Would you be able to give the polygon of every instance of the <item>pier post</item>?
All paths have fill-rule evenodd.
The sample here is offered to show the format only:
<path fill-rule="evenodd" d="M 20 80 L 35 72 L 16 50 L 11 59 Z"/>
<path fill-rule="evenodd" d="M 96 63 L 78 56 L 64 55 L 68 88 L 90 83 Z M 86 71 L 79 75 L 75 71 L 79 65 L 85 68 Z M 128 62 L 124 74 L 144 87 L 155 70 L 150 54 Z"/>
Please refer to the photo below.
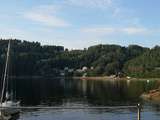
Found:
<path fill-rule="evenodd" d="M 139 102 L 137 105 L 138 112 L 137 115 L 137 120 L 141 120 L 141 104 Z"/>

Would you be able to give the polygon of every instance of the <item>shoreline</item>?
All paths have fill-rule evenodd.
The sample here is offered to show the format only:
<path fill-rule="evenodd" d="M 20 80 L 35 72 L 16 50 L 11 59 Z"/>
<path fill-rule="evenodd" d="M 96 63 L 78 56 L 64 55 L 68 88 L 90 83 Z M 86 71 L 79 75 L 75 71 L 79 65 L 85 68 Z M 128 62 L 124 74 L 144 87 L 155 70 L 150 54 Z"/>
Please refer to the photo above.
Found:
<path fill-rule="evenodd" d="M 83 80 L 158 80 L 156 81 L 160 80 L 160 78 L 134 78 L 120 77 L 122 78 L 118 77 L 114 77 L 106 76 L 101 76 L 87 77 L 78 77 L 74 76 L 66 77 L 56 76 L 58 77 L 54 76 L 10 76 L 10 78 L 17 79 L 38 79 L 42 78 L 40 79 L 47 78 L 51 78 L 49 79 L 55 78 L 60 79 L 58 78 L 68 79 Z"/>
<path fill-rule="evenodd" d="M 143 93 L 140 97 L 145 100 L 149 102 L 156 103 L 160 103 L 160 89 L 155 89 L 151 90 L 147 93 Z"/>
<path fill-rule="evenodd" d="M 112 78 L 114 77 L 104 76 L 100 77 L 102 76 L 100 76 L 96 76 L 98 77 L 71 77 L 74 79 L 87 80 L 160 80 L 160 78 L 131 78 L 121 77 L 123 78 L 116 77 Z"/>

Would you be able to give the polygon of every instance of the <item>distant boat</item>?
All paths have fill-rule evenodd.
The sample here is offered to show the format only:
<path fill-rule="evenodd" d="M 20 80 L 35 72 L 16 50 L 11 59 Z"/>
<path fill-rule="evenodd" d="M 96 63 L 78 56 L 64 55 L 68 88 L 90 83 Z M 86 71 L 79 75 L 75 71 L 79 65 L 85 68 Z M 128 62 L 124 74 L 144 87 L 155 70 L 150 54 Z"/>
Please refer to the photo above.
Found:
<path fill-rule="evenodd" d="M 0 102 L 0 108 L 1 106 L 0 113 L 0 119 L 2 118 L 4 120 L 9 120 L 16 115 L 19 114 L 20 110 L 14 107 L 18 107 L 20 104 L 20 102 L 19 101 L 15 101 L 13 98 L 13 90 L 10 90 L 9 92 L 9 86 L 8 88 L 9 84 L 8 86 L 9 82 L 9 76 L 8 72 L 9 66 L 10 48 L 11 44 L 10 40 L 9 40 L 7 52 L 6 62 L 5 65 L 5 69 L 2 81 L 2 88 Z"/>

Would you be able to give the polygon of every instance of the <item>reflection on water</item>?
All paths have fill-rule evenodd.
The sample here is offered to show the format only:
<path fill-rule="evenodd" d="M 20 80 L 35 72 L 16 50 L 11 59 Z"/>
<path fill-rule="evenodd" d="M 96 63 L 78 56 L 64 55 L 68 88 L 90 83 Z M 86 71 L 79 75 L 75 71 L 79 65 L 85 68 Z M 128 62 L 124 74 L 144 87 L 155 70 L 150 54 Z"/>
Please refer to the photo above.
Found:
<path fill-rule="evenodd" d="M 136 105 L 139 102 L 143 103 L 144 108 L 143 114 L 147 114 L 145 119 L 149 119 L 151 115 L 153 120 L 157 120 L 160 113 L 160 109 L 159 105 L 152 105 L 148 103 L 144 103 L 139 97 L 142 93 L 150 90 L 159 87 L 160 83 L 159 81 L 153 81 L 147 82 L 146 80 L 140 81 L 135 81 L 120 80 L 122 81 L 114 80 L 107 81 L 103 80 L 102 81 L 98 80 L 84 80 L 62 79 L 16 79 L 16 89 L 17 99 L 20 99 L 22 101 L 22 105 L 27 106 L 31 106 L 31 105 L 35 106 L 39 105 L 52 106 L 106 106 L 132 105 Z M 96 120 L 100 118 L 102 120 L 107 118 L 107 120 L 116 120 L 121 119 L 125 120 L 132 119 L 136 119 L 136 109 L 128 109 L 116 110 L 108 109 L 106 110 L 37 110 L 23 111 L 22 115 L 21 115 L 20 119 L 35 120 L 50 120 L 54 118 L 56 120 L 64 120 Z"/>
<path fill-rule="evenodd" d="M 85 102 L 91 105 L 131 105 L 136 104 L 139 100 L 140 102 L 139 96 L 145 91 L 147 91 L 154 88 L 157 88 L 159 83 L 155 81 L 150 81 L 152 82 L 148 83 L 145 81 L 129 81 L 131 82 L 125 81 L 104 81 L 96 80 L 98 81 L 92 80 L 76 80 L 66 79 L 68 80 L 60 79 L 28 79 L 30 80 L 26 79 L 23 80 L 19 79 L 18 78 L 16 88 L 17 86 L 17 99 L 21 99 L 23 105 L 38 105 L 42 104 L 51 105 L 62 105 L 70 101 L 71 102 Z"/>

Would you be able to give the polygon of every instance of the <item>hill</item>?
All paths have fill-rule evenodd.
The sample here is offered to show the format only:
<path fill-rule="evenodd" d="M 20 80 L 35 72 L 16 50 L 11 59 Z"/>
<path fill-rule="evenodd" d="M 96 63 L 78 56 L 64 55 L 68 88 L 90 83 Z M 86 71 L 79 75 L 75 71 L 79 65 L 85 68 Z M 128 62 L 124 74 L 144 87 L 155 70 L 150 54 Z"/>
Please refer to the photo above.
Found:
<path fill-rule="evenodd" d="M 160 77 L 160 47 L 158 46 L 151 49 L 143 47 L 136 45 L 131 45 L 127 47 L 116 45 L 101 45 L 103 44 L 92 46 L 83 50 L 70 50 L 66 49 L 62 46 L 41 45 L 39 42 L 31 42 L 14 39 L 15 40 L 11 40 L 10 75 L 15 76 L 83 76 L 81 75 L 90 76 L 102 76 L 117 75 L 120 73 L 131 76 L 138 77 Z M 2 74 L 4 69 L 4 65 L 6 56 L 6 51 L 8 40 L 0 39 L 0 73 Z"/>

